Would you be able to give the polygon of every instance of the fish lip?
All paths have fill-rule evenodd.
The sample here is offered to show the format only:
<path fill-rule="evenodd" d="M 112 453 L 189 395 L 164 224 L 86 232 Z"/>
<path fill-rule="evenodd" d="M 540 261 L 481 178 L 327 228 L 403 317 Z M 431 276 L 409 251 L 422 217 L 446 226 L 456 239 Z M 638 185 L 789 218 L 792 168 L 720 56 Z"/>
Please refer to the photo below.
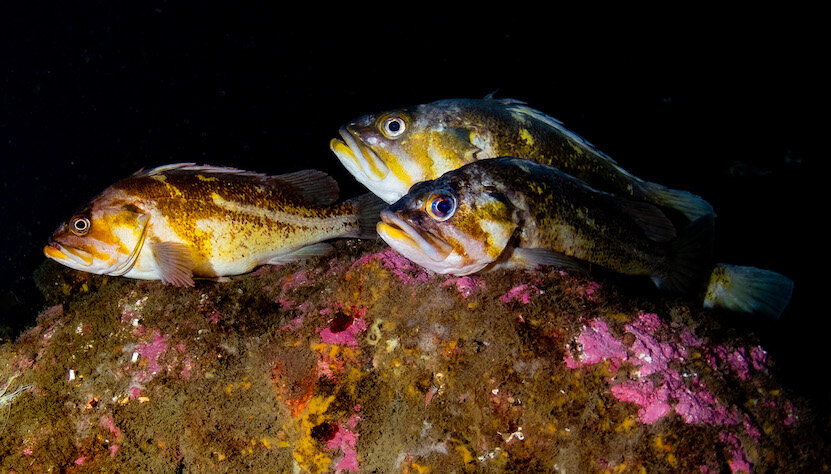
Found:
<path fill-rule="evenodd" d="M 350 130 L 348 125 L 340 127 L 339 132 L 341 140 L 335 138 L 330 141 L 330 148 L 342 163 L 351 172 L 357 171 L 366 176 L 369 180 L 377 182 L 382 180 L 389 174 L 390 170 L 388 166 L 378 156 L 372 149 L 363 144 L 363 140 Z M 348 155 L 344 150 L 336 150 L 336 145 L 344 145 L 349 151 Z"/>
<path fill-rule="evenodd" d="M 48 257 L 59 262 L 71 262 L 77 265 L 87 267 L 91 265 L 93 261 L 92 255 L 84 251 L 63 246 L 63 245 L 56 241 L 50 240 L 47 246 L 44 247 L 44 254 Z"/>
<path fill-rule="evenodd" d="M 53 241 L 49 241 L 47 245 L 43 249 L 45 255 L 50 258 L 54 260 L 65 260 L 69 258 L 63 251 L 61 245 Z"/>
<path fill-rule="evenodd" d="M 379 234 L 384 231 L 382 226 L 387 226 L 403 235 L 410 240 L 403 244 L 418 249 L 434 262 L 443 262 L 452 251 L 452 247 L 441 239 L 428 232 L 421 232 L 417 230 L 403 219 L 390 210 L 383 210 L 380 215 L 381 221 L 378 225 L 379 229 Z M 387 230 L 386 235 L 390 235 Z"/>

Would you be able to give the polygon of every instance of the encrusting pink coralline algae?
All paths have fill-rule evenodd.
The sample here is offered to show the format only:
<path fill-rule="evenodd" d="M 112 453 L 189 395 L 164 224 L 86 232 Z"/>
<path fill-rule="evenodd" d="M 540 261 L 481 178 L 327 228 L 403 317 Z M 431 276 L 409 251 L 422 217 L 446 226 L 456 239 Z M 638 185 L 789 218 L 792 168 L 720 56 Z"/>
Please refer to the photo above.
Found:
<path fill-rule="evenodd" d="M 654 424 L 674 411 L 686 424 L 728 427 L 742 426 L 745 434 L 758 443 L 761 432 L 739 407 L 725 404 L 714 395 L 696 373 L 687 373 L 683 369 L 688 360 L 689 348 L 700 350 L 712 369 L 717 370 L 723 365 L 726 371 L 743 380 L 748 380 L 750 370 L 765 371 L 766 352 L 758 346 L 750 348 L 751 362 L 747 362 L 747 349 L 743 347 L 733 348 L 723 345 L 709 348 L 687 329 L 677 337 L 655 313 L 640 313 L 635 320 L 623 326 L 632 341 L 627 349 L 622 339 L 616 338 L 602 319 L 590 319 L 576 340 L 577 348 L 566 347 L 564 362 L 572 370 L 605 361 L 609 361 L 609 370 L 613 373 L 626 362 L 634 367 L 627 379 L 621 381 L 615 376 L 608 379 L 611 394 L 618 400 L 638 405 L 638 420 L 645 424 Z M 734 432 L 722 431 L 721 440 L 729 444 L 732 455 L 730 465 L 734 472 L 749 471 L 750 467 L 738 437 Z"/>
<path fill-rule="evenodd" d="M 744 336 L 713 341 L 711 315 L 674 301 L 644 301 L 611 287 L 557 271 L 504 271 L 457 277 L 429 273 L 380 244 L 342 244 L 343 253 L 309 264 L 296 263 L 266 269 L 225 282 L 197 282 L 194 289 L 174 289 L 155 282 L 85 279 L 94 290 L 66 295 L 59 289 L 67 270 L 52 275 L 61 296 L 17 342 L 0 346 L 0 366 L 10 369 L 0 380 L 0 472 L 116 471 L 281 472 L 721 472 L 774 471 L 824 465 L 814 415 L 776 381 L 767 352 Z"/>

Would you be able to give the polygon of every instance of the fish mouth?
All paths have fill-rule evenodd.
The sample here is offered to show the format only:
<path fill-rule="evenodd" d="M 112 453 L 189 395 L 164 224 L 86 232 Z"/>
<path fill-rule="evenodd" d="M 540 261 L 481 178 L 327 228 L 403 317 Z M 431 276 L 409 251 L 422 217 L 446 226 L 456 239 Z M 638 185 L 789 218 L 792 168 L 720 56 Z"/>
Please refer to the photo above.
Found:
<path fill-rule="evenodd" d="M 434 262 L 443 262 L 453 250 L 452 246 L 442 239 L 429 232 L 418 230 L 389 210 L 383 210 L 380 215 L 382 221 L 377 223 L 377 232 L 383 240 L 410 259 L 417 262 L 419 256 L 424 255 Z"/>
<path fill-rule="evenodd" d="M 50 241 L 48 245 L 44 247 L 44 252 L 45 256 L 61 263 L 76 267 L 81 266 L 86 267 L 92 265 L 94 259 L 91 253 L 76 248 L 66 247 L 55 241 Z"/>
<path fill-rule="evenodd" d="M 378 156 L 372 149 L 365 145 L 363 141 L 356 134 L 349 130 L 348 126 L 344 126 L 339 129 L 339 133 L 342 139 L 333 138 L 330 142 L 330 148 L 337 157 L 350 173 L 357 176 L 361 174 L 367 177 L 369 180 L 377 182 L 382 180 L 389 174 L 390 170 L 388 166 Z"/>

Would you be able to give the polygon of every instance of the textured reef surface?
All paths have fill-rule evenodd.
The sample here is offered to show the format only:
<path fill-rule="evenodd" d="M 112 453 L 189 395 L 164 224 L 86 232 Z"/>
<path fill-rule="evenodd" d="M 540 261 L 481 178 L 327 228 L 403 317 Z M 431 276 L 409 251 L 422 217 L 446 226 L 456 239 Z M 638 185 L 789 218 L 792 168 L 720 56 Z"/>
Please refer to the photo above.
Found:
<path fill-rule="evenodd" d="M 634 295 L 614 284 L 557 272 L 503 271 L 461 278 L 429 274 L 378 242 L 341 241 L 332 256 L 260 270 L 222 282 L 197 282 L 196 288 L 178 289 L 156 282 L 92 276 L 46 262 L 37 273 L 40 287 L 52 305 L 38 316 L 37 325 L 0 349 L 0 472 L 632 472 L 819 472 L 829 470 L 827 427 L 803 401 L 789 394 L 774 377 L 774 361 L 752 336 L 724 329 L 711 314 L 684 302 Z"/>

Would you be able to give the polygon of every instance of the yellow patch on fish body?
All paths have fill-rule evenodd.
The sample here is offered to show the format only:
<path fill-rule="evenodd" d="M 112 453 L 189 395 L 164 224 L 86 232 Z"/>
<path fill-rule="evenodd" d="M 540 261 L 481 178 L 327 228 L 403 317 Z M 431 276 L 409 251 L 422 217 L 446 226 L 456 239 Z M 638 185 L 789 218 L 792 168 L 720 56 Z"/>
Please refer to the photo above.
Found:
<path fill-rule="evenodd" d="M 521 128 L 519 132 L 520 139 L 524 141 L 527 146 L 533 147 L 535 142 L 534 139 L 533 135 L 525 128 Z"/>

